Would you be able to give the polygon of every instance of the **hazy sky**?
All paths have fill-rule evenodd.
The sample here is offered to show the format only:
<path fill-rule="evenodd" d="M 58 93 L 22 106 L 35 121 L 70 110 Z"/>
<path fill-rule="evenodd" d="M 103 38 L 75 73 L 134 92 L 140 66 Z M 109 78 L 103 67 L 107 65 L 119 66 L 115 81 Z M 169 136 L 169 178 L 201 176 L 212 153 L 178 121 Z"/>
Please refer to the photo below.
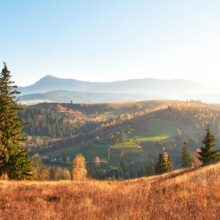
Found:
<path fill-rule="evenodd" d="M 14 0 L 0 0 L 0 62 L 6 61 L 18 85 L 28 85 L 48 74 L 65 78 L 73 78 L 92 81 L 106 81 L 121 80 L 131 78 L 145 78 L 150 77 L 170 79 L 177 78 L 184 78 L 218 86 L 220 82 L 220 0 L 214 0 L 105 0 Z"/>

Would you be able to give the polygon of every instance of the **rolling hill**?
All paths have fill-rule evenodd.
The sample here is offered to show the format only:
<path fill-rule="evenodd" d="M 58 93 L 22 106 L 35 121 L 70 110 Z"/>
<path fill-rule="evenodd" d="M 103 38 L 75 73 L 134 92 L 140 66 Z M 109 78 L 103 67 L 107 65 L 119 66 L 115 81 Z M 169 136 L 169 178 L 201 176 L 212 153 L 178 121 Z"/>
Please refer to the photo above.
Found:
<path fill-rule="evenodd" d="M 209 125 L 217 138 L 219 147 L 220 133 L 220 109 L 219 105 L 210 105 L 198 102 L 162 101 L 148 101 L 144 102 L 102 104 L 71 104 L 45 103 L 27 107 L 21 117 L 30 124 L 24 128 L 29 138 L 29 142 L 25 145 L 30 149 L 30 154 L 39 153 L 45 158 L 45 163 L 52 165 L 60 165 L 68 167 L 72 167 L 72 159 L 78 153 L 82 153 L 86 158 L 89 168 L 94 167 L 94 159 L 98 156 L 103 162 L 100 168 L 107 169 L 119 168 L 122 162 L 136 167 L 140 175 L 145 175 L 144 170 L 142 173 L 143 164 L 148 164 L 157 159 L 158 155 L 164 147 L 169 153 L 176 169 L 180 166 L 182 143 L 187 140 L 192 152 L 201 146 L 202 141 L 206 127 Z"/>

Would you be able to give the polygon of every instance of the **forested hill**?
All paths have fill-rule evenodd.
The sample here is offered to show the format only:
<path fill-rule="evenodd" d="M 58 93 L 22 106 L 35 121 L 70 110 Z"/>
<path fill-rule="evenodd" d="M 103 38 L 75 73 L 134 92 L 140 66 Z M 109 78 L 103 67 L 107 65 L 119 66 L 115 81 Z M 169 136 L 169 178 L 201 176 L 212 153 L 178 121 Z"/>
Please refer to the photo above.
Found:
<path fill-rule="evenodd" d="M 217 135 L 219 132 L 219 120 L 220 106 L 204 104 L 199 102 L 188 102 L 166 101 L 150 101 L 146 102 L 123 103 L 113 104 L 71 104 L 49 103 L 45 103 L 31 106 L 27 106 L 21 114 L 22 119 L 28 123 L 25 127 L 25 131 L 28 135 L 39 136 L 44 136 L 60 138 L 70 137 L 79 133 L 81 129 L 86 129 L 88 126 L 93 127 L 100 127 L 104 128 L 119 124 L 123 127 L 122 122 L 129 122 L 134 124 L 136 128 L 141 130 L 146 121 L 150 118 L 160 118 L 172 122 L 177 128 L 179 127 L 185 134 L 193 136 L 199 130 L 204 129 L 208 124 L 212 127 Z"/>
<path fill-rule="evenodd" d="M 191 153 L 197 148 L 201 146 L 205 130 L 208 124 L 219 141 L 220 139 L 220 107 L 217 105 L 210 105 L 197 102 L 157 101 L 149 101 L 147 102 L 109 104 L 73 104 L 47 103 L 24 107 L 26 108 L 21 114 L 22 119 L 29 124 L 25 126 L 24 130 L 27 135 L 27 141 L 25 145 L 30 149 L 30 154 L 38 152 L 45 158 L 46 163 L 60 165 L 70 167 L 74 156 L 78 153 L 82 153 L 86 157 L 89 168 L 93 167 L 97 158 L 101 161 L 101 168 L 105 169 L 116 169 L 121 166 L 125 167 L 132 166 L 136 168 L 129 167 L 129 170 L 135 170 L 140 173 L 129 174 L 129 177 L 140 175 L 144 175 L 142 168 L 143 164 L 149 164 L 156 160 L 162 149 L 166 149 L 174 163 L 175 168 L 180 166 L 182 144 L 185 140 L 189 145 Z M 108 175 L 112 176 L 112 173 Z"/>

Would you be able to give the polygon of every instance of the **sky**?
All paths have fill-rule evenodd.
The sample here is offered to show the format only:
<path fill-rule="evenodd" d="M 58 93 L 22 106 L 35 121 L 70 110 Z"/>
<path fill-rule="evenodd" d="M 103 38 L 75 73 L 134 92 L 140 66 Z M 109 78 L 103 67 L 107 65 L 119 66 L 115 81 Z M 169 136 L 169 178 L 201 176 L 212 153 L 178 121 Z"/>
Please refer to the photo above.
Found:
<path fill-rule="evenodd" d="M 0 28 L 0 63 L 6 62 L 16 83 L 23 86 L 31 84 L 46 75 L 51 75 L 63 78 L 70 78 L 91 81 L 107 81 L 124 80 L 134 78 L 186 79 L 216 86 L 220 83 L 220 0 L 214 0 L 84 0 L 0 0 Z"/>

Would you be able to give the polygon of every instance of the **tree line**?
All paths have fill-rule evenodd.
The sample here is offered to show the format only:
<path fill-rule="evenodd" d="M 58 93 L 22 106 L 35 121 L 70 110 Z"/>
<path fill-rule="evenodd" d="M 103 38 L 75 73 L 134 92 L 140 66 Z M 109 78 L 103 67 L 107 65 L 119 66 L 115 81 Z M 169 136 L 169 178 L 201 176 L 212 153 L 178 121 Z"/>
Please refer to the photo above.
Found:
<path fill-rule="evenodd" d="M 75 133 L 75 129 L 73 124 L 69 123 L 67 123 L 64 116 L 50 109 L 46 109 L 34 107 L 30 108 L 31 107 L 25 107 L 23 111 L 19 113 L 19 115 L 22 119 L 24 121 L 28 124 L 24 127 L 24 131 L 27 135 L 34 136 L 44 136 L 52 138 L 63 138 L 70 137 Z"/>
<path fill-rule="evenodd" d="M 202 142 L 204 146 L 199 149 L 195 152 L 194 159 L 194 164 L 193 164 L 192 155 L 190 155 L 189 148 L 188 144 L 185 141 L 183 144 L 181 160 L 181 166 L 182 168 L 191 167 L 192 165 L 195 167 L 199 166 L 200 164 L 204 166 L 216 163 L 220 161 L 220 155 L 219 151 L 216 147 L 216 140 L 215 136 L 211 133 L 209 126 L 206 130 L 206 134 Z M 167 172 L 172 171 L 172 162 L 169 156 L 169 154 L 165 151 L 163 151 L 160 155 L 159 153 L 159 158 L 155 168 L 155 173 L 158 174 L 166 173 Z"/>

